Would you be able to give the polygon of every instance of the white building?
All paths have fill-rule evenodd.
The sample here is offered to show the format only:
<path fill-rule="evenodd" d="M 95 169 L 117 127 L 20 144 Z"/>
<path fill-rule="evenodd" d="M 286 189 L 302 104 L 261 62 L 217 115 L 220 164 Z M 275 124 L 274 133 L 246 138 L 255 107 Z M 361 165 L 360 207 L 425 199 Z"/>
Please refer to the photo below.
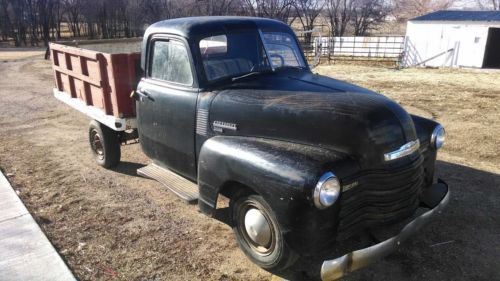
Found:
<path fill-rule="evenodd" d="M 407 24 L 404 64 L 408 66 L 459 67 L 492 68 L 500 68 L 500 11 L 458 11 L 449 10 L 435 12 L 412 19 Z"/>

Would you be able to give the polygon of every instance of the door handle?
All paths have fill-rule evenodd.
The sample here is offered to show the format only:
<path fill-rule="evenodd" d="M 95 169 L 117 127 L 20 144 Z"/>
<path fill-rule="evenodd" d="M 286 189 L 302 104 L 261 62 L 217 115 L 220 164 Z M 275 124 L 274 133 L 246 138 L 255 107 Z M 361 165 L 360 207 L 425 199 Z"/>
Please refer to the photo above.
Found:
<path fill-rule="evenodd" d="M 140 88 L 135 92 L 135 93 L 134 97 L 140 101 L 143 102 L 146 98 L 152 101 L 154 101 L 154 99 L 150 97 L 150 96 L 144 89 Z"/>

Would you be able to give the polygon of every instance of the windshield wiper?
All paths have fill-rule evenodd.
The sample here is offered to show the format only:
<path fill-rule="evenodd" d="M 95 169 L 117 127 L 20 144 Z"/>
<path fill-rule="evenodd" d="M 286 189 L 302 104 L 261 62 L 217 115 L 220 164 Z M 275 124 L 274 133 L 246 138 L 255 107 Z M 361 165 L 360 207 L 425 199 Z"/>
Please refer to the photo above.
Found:
<path fill-rule="evenodd" d="M 233 77 L 231 80 L 232 82 L 233 80 L 233 82 L 238 80 L 244 78 L 256 75 L 265 73 L 269 73 L 271 71 L 267 70 L 269 71 L 252 71 L 248 73 L 244 74 L 240 76 Z"/>
<path fill-rule="evenodd" d="M 287 66 L 281 66 L 276 68 L 279 69 L 288 69 L 286 68 L 297 69 L 304 70 L 308 68 L 305 66 L 299 66 L 285 65 Z"/>

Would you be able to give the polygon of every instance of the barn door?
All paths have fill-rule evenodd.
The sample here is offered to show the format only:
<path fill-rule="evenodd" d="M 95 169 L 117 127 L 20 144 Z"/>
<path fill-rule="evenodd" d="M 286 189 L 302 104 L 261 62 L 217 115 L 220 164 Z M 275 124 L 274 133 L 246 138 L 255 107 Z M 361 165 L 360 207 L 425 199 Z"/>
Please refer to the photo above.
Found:
<path fill-rule="evenodd" d="M 488 37 L 486 44 L 482 68 L 500 68 L 500 52 L 497 50 L 500 50 L 500 28 L 489 28 Z"/>

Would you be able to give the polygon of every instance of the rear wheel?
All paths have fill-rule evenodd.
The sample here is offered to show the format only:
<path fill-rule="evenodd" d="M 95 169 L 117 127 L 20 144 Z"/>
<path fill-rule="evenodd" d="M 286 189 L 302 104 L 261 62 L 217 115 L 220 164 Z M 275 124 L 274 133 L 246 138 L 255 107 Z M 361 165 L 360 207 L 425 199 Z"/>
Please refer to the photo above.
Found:
<path fill-rule="evenodd" d="M 120 149 L 120 144 L 119 137 L 117 132 L 102 124 L 95 120 L 92 120 L 89 125 L 89 140 L 91 149 L 95 159 L 98 164 L 106 168 L 111 168 L 116 166 L 120 161 L 121 154 Z"/>
<path fill-rule="evenodd" d="M 270 270 L 281 270 L 286 268 L 293 264 L 298 258 L 289 247 L 284 240 L 281 228 L 271 208 L 261 196 L 252 194 L 241 196 L 232 200 L 230 205 L 231 209 L 233 229 L 240 247 L 245 254 L 255 263 L 261 267 Z"/>

